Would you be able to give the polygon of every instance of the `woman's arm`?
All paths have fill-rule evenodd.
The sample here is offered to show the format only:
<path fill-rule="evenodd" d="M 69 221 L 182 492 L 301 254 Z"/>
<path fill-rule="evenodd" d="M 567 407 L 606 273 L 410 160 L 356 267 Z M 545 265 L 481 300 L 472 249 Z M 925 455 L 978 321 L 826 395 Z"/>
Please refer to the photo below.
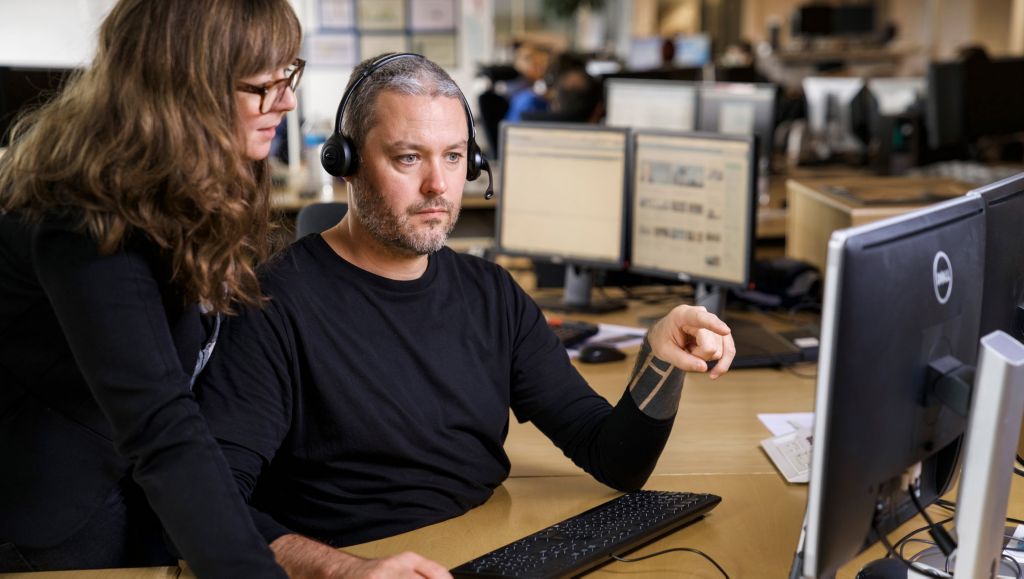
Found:
<path fill-rule="evenodd" d="M 32 247 L 34 265 L 80 369 L 103 413 L 111 424 L 116 450 L 132 462 L 134 477 L 180 552 L 200 577 L 285 577 L 255 528 L 222 455 L 207 428 L 189 388 L 189 376 L 180 364 L 162 303 L 161 284 L 143 253 L 126 249 L 102 257 L 89 237 L 58 225 L 43 223 L 36 228 Z"/>

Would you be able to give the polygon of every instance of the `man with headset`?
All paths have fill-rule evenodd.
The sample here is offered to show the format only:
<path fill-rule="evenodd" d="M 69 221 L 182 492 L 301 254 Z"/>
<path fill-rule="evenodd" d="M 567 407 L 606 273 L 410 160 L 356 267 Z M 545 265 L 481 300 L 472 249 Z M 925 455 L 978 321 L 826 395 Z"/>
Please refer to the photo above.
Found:
<path fill-rule="evenodd" d="M 441 68 L 419 55 L 394 54 L 361 63 L 352 75 L 338 110 L 335 132 L 321 154 L 325 169 L 349 181 L 349 211 L 336 227 L 301 239 L 262 270 L 261 284 L 269 300 L 263 309 L 244 311 L 224 327 L 219 347 L 196 389 L 203 411 L 231 466 L 256 523 L 290 574 L 390 572 L 446 577 L 443 567 L 410 553 L 369 562 L 332 549 L 400 533 L 458 515 L 486 501 L 508 475 L 510 463 L 503 449 L 510 407 L 520 421 L 531 421 L 578 465 L 603 483 L 621 490 L 639 489 L 652 471 L 669 434 L 681 392 L 684 371 L 707 371 L 707 360 L 717 360 L 711 379 L 726 372 L 735 352 L 727 325 L 701 308 L 680 306 L 650 329 L 622 398 L 614 407 L 594 392 L 575 370 L 538 307 L 500 266 L 444 247 L 458 216 L 464 182 L 489 169 L 476 144 L 471 114 L 459 88 Z"/>

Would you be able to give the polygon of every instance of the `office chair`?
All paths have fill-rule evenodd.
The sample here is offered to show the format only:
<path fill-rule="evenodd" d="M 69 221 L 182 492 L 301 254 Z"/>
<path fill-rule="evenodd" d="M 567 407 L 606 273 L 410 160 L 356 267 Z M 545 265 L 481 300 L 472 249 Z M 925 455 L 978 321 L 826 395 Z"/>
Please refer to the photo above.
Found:
<path fill-rule="evenodd" d="M 296 240 L 312 233 L 320 233 L 336 225 L 347 212 L 347 203 L 343 202 L 312 203 L 304 207 L 299 211 L 296 221 Z"/>
<path fill-rule="evenodd" d="M 493 159 L 499 158 L 500 153 L 498 148 L 499 136 L 499 125 L 509 110 L 509 101 L 506 97 L 495 92 L 493 88 L 490 88 L 479 95 L 479 110 L 485 135 L 490 151 L 488 156 Z"/>

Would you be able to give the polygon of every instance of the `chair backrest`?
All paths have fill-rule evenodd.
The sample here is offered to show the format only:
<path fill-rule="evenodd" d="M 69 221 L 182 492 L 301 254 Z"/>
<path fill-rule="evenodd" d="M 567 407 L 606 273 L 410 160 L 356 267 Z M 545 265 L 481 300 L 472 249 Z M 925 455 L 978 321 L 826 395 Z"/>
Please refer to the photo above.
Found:
<path fill-rule="evenodd" d="M 489 157 L 493 160 L 499 158 L 500 154 L 499 147 L 499 126 L 501 121 L 507 113 L 509 108 L 509 100 L 504 96 L 500 95 L 493 90 L 487 90 L 479 95 L 479 110 L 490 153 Z"/>
<path fill-rule="evenodd" d="M 347 212 L 347 202 L 326 202 L 324 203 L 313 203 L 302 208 L 297 215 L 296 224 L 296 239 L 300 239 L 311 233 L 320 233 L 336 225 Z"/>

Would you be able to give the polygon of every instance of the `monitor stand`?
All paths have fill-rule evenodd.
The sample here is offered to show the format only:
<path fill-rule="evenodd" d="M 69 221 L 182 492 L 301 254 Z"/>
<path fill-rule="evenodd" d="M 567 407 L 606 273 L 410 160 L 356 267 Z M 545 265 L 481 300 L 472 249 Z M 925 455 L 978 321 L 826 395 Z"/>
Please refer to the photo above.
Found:
<path fill-rule="evenodd" d="M 958 546 L 948 563 L 955 577 L 989 577 L 994 568 L 1000 576 L 1016 577 L 1016 569 L 1001 557 L 1004 546 L 1004 527 L 1019 431 L 1024 410 L 1024 345 L 1003 331 L 996 331 L 982 338 L 965 442 L 964 461 L 958 492 L 955 524 Z M 947 558 L 938 548 L 928 548 L 916 560 L 939 570 L 947 567 Z M 915 577 L 924 575 L 911 572 L 904 567 L 882 577 Z"/>
<path fill-rule="evenodd" d="M 582 266 L 568 265 L 566 268 L 563 295 L 559 297 L 540 297 L 535 300 L 541 308 L 553 311 L 597 314 L 626 309 L 626 301 L 605 299 L 599 300 L 592 299 L 594 270 Z"/>
<path fill-rule="evenodd" d="M 736 349 L 736 355 L 730 368 L 778 367 L 791 365 L 805 360 L 802 350 L 790 340 L 754 322 L 741 319 L 729 319 L 724 315 L 727 291 L 724 287 L 701 283 L 696 285 L 695 298 L 695 305 L 702 306 L 719 317 L 730 326 Z"/>

